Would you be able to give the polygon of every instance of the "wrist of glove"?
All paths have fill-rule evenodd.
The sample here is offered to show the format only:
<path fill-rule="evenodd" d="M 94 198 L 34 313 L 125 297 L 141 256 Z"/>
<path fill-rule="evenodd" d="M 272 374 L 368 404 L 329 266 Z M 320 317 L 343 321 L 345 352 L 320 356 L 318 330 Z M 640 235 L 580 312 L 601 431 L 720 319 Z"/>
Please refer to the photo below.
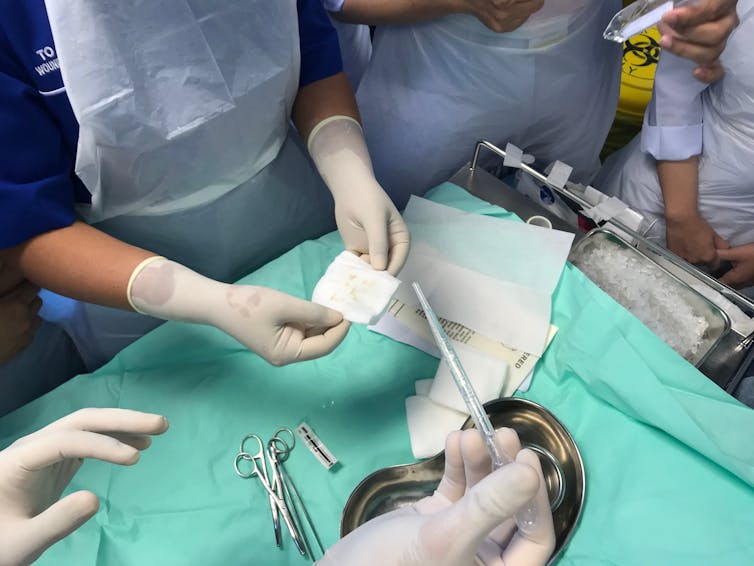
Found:
<path fill-rule="evenodd" d="M 133 272 L 128 288 L 128 301 L 136 311 L 163 319 L 208 324 L 223 330 L 273 365 L 281 365 L 316 358 L 330 353 L 343 339 L 348 330 L 348 324 L 337 311 L 264 287 L 224 284 L 205 277 L 175 262 L 159 257 L 153 257 L 140 264 Z"/>
<path fill-rule="evenodd" d="M 355 119 L 344 116 L 335 116 L 325 120 L 315 127 L 308 139 L 308 148 L 318 170 L 331 192 L 335 202 L 336 223 L 347 250 L 370 256 L 366 259 L 378 270 L 387 269 L 393 276 L 399 271 L 406 259 L 409 249 L 409 234 L 405 223 L 394 205 L 375 178 L 361 127 Z"/>

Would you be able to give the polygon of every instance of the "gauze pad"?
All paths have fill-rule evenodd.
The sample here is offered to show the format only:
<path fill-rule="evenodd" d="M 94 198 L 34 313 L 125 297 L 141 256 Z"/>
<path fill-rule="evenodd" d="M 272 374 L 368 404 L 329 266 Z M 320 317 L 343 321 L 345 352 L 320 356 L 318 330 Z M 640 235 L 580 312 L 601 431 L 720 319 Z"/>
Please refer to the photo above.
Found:
<path fill-rule="evenodd" d="M 418 459 L 431 457 L 444 450 L 447 435 L 454 430 L 459 430 L 467 419 L 467 415 L 436 404 L 424 396 L 413 396 L 406 398 L 405 402 L 410 442 L 413 455 Z"/>
<path fill-rule="evenodd" d="M 373 324 L 380 318 L 387 308 L 390 300 L 398 288 L 400 281 L 385 271 L 377 271 L 369 264 L 350 252 L 344 251 L 336 257 L 328 267 L 325 274 L 318 282 L 313 292 L 312 302 L 331 308 L 341 313 L 345 319 L 355 323 Z"/>

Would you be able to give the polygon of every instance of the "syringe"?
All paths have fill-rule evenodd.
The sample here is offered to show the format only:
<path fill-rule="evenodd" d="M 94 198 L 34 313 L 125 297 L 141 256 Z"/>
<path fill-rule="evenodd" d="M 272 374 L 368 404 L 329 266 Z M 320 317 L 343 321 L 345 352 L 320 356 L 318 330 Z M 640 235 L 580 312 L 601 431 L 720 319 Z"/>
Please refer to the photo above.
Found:
<path fill-rule="evenodd" d="M 413 281 L 412 286 L 419 300 L 428 322 L 435 341 L 438 346 L 470 414 L 486 445 L 491 457 L 493 471 L 513 461 L 511 457 L 499 448 L 495 440 L 495 431 L 448 337 L 418 283 Z M 516 514 L 516 526 L 524 533 L 531 534 L 536 528 L 538 523 L 537 519 L 538 515 L 534 500 Z"/>

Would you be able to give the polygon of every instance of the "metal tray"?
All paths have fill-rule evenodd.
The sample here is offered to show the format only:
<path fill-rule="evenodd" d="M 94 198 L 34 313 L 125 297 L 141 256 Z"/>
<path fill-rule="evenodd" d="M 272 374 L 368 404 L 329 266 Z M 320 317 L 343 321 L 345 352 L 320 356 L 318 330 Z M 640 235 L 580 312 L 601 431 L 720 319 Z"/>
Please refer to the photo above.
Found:
<path fill-rule="evenodd" d="M 510 427 L 516 430 L 524 446 L 532 449 L 539 454 L 553 511 L 556 545 L 550 563 L 559 555 L 570 538 L 581 514 L 585 492 L 585 476 L 582 458 L 572 437 L 562 423 L 551 413 L 539 404 L 524 399 L 506 398 L 486 403 L 485 408 L 495 428 Z M 410 504 L 434 492 L 442 476 L 444 468 L 444 452 L 432 458 L 419 463 L 383 468 L 366 477 L 352 492 L 344 508 L 341 523 L 341 538 L 372 518 Z M 464 429 L 474 427 L 470 418 L 464 425 Z"/>
<path fill-rule="evenodd" d="M 702 336 L 702 343 L 696 353 L 685 356 L 688 361 L 698 367 L 701 366 L 722 340 L 730 331 L 730 319 L 725 312 L 690 286 L 685 282 L 627 242 L 617 234 L 605 228 L 598 228 L 591 231 L 572 248 L 569 260 L 600 287 L 599 276 L 585 268 L 584 261 L 594 246 L 607 244 L 621 249 L 630 251 L 638 260 L 657 273 L 660 277 L 664 277 L 675 289 L 677 295 L 684 303 L 688 305 L 696 316 L 703 317 L 707 324 L 707 328 Z M 602 289 L 622 304 L 628 310 L 634 312 L 635 305 L 623 304 L 611 289 Z"/>

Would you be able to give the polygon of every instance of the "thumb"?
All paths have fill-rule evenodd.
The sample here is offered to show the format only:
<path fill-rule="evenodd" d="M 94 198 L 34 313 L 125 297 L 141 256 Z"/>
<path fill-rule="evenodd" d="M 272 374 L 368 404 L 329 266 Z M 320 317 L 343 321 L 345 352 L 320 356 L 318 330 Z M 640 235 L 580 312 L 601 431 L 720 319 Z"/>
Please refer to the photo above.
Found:
<path fill-rule="evenodd" d="M 437 557 L 444 556 L 451 556 L 460 563 L 475 555 L 480 543 L 496 527 L 508 520 L 534 496 L 539 486 L 539 480 L 536 472 L 530 466 L 516 462 L 507 465 L 492 473 L 478 483 L 458 502 L 443 512 L 433 515 L 422 530 L 421 539 L 429 554 Z"/>
<path fill-rule="evenodd" d="M 385 270 L 388 263 L 389 242 L 388 229 L 388 223 L 382 218 L 378 218 L 374 217 L 363 224 L 368 243 L 369 251 L 369 259 L 373 268 L 379 271 Z"/>
<path fill-rule="evenodd" d="M 719 253 L 721 249 L 722 250 L 726 250 L 730 248 L 730 244 L 723 238 L 716 233 L 714 233 L 714 245 L 718 252 L 718 256 L 720 257 Z"/>
<path fill-rule="evenodd" d="M 310 328 L 330 328 L 340 323 L 343 319 L 342 314 L 330 308 L 312 302 L 288 295 L 284 295 L 278 310 L 278 319 L 282 324 L 299 323 Z"/>
<path fill-rule="evenodd" d="M 30 528 L 27 534 L 27 542 L 34 551 L 34 561 L 49 547 L 70 534 L 95 515 L 99 507 L 99 501 L 96 495 L 89 491 L 77 491 L 56 502 L 47 509 L 29 521 Z"/>

